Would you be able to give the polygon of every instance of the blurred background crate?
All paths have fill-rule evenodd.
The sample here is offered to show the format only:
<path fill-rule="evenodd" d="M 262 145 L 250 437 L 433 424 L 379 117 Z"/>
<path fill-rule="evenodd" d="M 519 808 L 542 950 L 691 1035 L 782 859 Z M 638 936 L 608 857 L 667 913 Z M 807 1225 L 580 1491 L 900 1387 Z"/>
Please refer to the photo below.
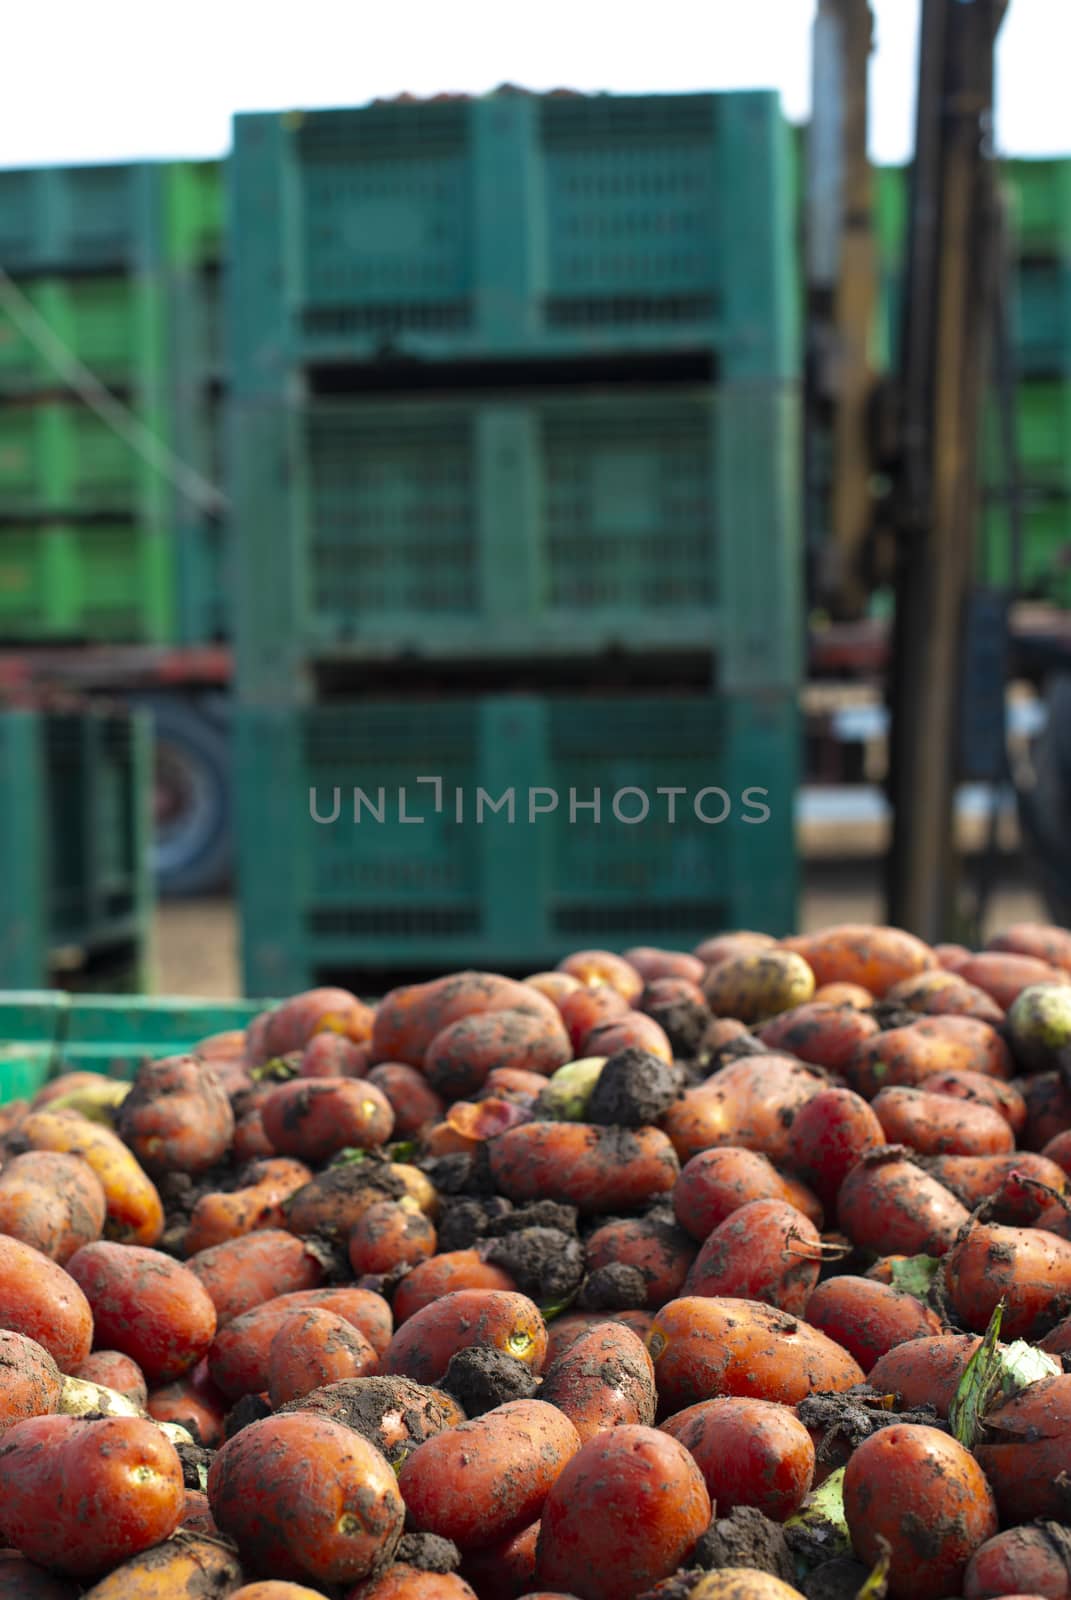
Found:
<path fill-rule="evenodd" d="M 241 393 L 285 392 L 289 375 L 310 363 L 360 363 L 392 350 L 437 359 L 484 359 L 692 349 L 716 352 L 723 370 L 743 376 L 787 377 L 796 367 L 791 256 L 791 161 L 788 132 L 773 94 L 543 97 L 504 92 L 483 99 L 277 115 L 238 116 L 229 173 L 234 254 L 229 318 L 234 378 Z"/>
<path fill-rule="evenodd" d="M 281 994 L 335 978 L 366 987 L 383 973 L 477 966 L 531 972 L 580 945 L 694 944 L 712 927 L 756 925 L 786 933 L 795 915 L 796 872 L 791 794 L 798 774 L 798 715 L 793 694 L 759 697 L 486 696 L 480 699 L 376 702 L 296 710 L 245 708 L 238 711 L 236 773 L 246 989 Z M 601 790 L 599 818 L 589 804 Z"/>
<path fill-rule="evenodd" d="M 138 521 L 135 525 L 106 521 L 87 520 L 79 522 L 0 523 L 0 641 L 47 643 L 109 642 L 166 644 L 175 636 L 171 534 Z"/>
<path fill-rule="evenodd" d="M 132 271 L 150 264 L 155 252 L 158 206 L 157 168 L 154 163 L 30 168 L 0 172 L 0 265 L 10 274 L 82 273 L 112 269 Z"/>
<path fill-rule="evenodd" d="M 305 408 L 244 407 L 235 413 L 239 547 L 239 682 L 243 699 L 269 703 L 312 693 L 302 671 L 317 662 L 420 658 L 429 662 L 597 659 L 613 652 L 634 659 L 692 653 L 718 663 L 719 682 L 789 686 L 800 673 L 798 522 L 792 496 L 798 440 L 798 398 L 792 387 L 738 384 L 721 388 L 577 386 L 436 399 L 338 399 Z"/>
<path fill-rule="evenodd" d="M 24 989 L 62 986 L 138 990 L 147 982 L 152 899 L 147 846 L 150 822 L 151 730 L 144 716 L 94 711 L 10 711 L 0 714 L 0 847 L 4 856 L 0 879 L 0 988 Z"/>

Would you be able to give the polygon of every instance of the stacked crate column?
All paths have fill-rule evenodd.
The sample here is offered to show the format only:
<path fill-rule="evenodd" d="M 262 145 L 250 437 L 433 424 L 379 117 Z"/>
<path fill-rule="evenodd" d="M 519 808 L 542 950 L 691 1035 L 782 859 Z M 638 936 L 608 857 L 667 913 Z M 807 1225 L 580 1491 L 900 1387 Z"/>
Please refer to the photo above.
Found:
<path fill-rule="evenodd" d="M 726 722 L 726 770 L 735 805 L 739 795 L 741 824 L 735 831 L 731 859 L 731 897 L 736 927 L 759 929 L 783 938 L 798 927 L 798 855 L 796 847 L 795 804 L 801 769 L 801 723 L 797 695 L 791 689 L 728 697 L 723 706 Z"/>
<path fill-rule="evenodd" d="M 721 378 L 784 380 L 796 376 L 799 369 L 799 336 L 795 278 L 796 244 L 793 233 L 791 130 L 783 119 L 778 95 L 769 91 L 721 95 L 715 98 L 718 213 L 717 247 L 721 261 L 722 302 L 718 320 L 725 333 L 718 363 Z"/>
<path fill-rule="evenodd" d="M 545 605 L 546 555 L 542 536 L 544 475 L 541 469 L 538 416 L 533 405 L 480 407 L 475 414 L 475 439 L 478 503 L 481 618 L 476 619 L 477 634 L 484 625 L 495 638 L 531 634 Z"/>
<path fill-rule="evenodd" d="M 791 688 L 800 682 L 802 663 L 803 565 L 800 505 L 799 395 L 796 385 L 741 381 L 720 386 L 716 394 L 714 412 L 719 578 L 722 647 L 718 669 L 718 688 L 729 694 Z"/>
<path fill-rule="evenodd" d="M 491 951 L 499 949 L 515 961 L 548 949 L 546 896 L 551 872 L 548 829 L 532 818 L 531 806 L 545 811 L 561 806 L 566 799 L 549 787 L 547 702 L 536 697 L 506 696 L 486 699 L 480 708 L 481 795 L 464 799 L 469 811 L 464 825 L 479 829 L 482 874 L 483 934 Z"/>
<path fill-rule="evenodd" d="M 307 987 L 310 980 L 306 963 L 307 941 L 302 937 L 304 908 L 310 899 L 309 855 L 312 845 L 305 832 L 314 827 L 301 748 L 301 717 L 285 710 L 243 707 L 233 721 L 238 885 L 242 934 L 241 956 L 245 990 L 249 993 L 287 995 Z M 331 796 L 320 795 L 317 800 L 330 812 Z"/>
<path fill-rule="evenodd" d="M 472 107 L 472 151 L 474 196 L 473 245 L 476 324 L 480 341 L 487 353 L 531 348 L 539 342 L 542 330 L 541 304 L 545 290 L 546 229 L 543 166 L 537 147 L 536 121 L 538 102 L 532 97 L 502 96 L 475 102 Z"/>
<path fill-rule="evenodd" d="M 228 358 L 236 391 L 244 395 L 279 396 L 287 391 L 288 366 L 291 358 L 288 318 L 293 290 L 286 268 L 289 240 L 296 256 L 298 232 L 293 211 L 297 188 L 291 176 L 290 131 L 285 117 L 263 115 L 236 117 L 226 175 L 228 240 L 232 255 L 225 300 L 228 335 Z"/>
<path fill-rule="evenodd" d="M 240 599 L 235 620 L 236 685 L 244 702 L 271 706 L 294 704 L 306 698 L 308 684 L 303 669 L 306 605 L 308 525 L 302 451 L 298 445 L 299 417 L 287 407 L 264 400 L 234 400 L 228 414 L 233 493 L 232 517 L 237 591 Z"/>
<path fill-rule="evenodd" d="M 0 803 L 3 809 L 0 830 L 0 986 L 5 990 L 29 990 L 42 987 L 49 964 L 47 863 L 53 842 L 49 837 L 45 763 L 39 714 L 23 711 L 9 711 L 0 716 Z"/>

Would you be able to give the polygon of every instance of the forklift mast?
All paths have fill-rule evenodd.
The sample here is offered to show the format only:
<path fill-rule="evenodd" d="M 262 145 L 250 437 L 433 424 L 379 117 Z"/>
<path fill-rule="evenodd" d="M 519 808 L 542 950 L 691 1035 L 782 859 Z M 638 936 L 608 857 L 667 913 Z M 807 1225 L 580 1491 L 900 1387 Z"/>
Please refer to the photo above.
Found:
<path fill-rule="evenodd" d="M 894 819 L 886 885 L 888 920 L 932 942 L 964 936 L 954 834 L 955 790 L 963 771 L 961 738 L 971 614 L 976 520 L 976 459 L 997 278 L 998 221 L 991 144 L 994 46 L 1007 0 L 922 0 L 918 63 L 917 111 L 904 268 L 902 342 L 891 383 L 892 444 L 883 440 L 882 465 L 892 482 L 881 516 L 893 534 L 895 615 L 887 689 L 891 720 L 888 790 Z M 876 284 L 866 137 L 866 78 L 873 20 L 868 0 L 820 0 L 815 28 L 813 113 L 808 153 L 807 265 L 809 310 L 816 319 L 808 347 L 807 382 L 809 505 L 818 505 L 824 424 L 829 468 L 826 527 L 812 530 L 810 552 L 829 551 L 812 565 L 816 597 L 836 616 L 860 616 L 867 600 L 863 558 L 874 523 L 872 425 L 876 384 L 868 363 Z M 996 673 L 997 694 L 981 710 L 1003 734 L 1003 677 Z"/>

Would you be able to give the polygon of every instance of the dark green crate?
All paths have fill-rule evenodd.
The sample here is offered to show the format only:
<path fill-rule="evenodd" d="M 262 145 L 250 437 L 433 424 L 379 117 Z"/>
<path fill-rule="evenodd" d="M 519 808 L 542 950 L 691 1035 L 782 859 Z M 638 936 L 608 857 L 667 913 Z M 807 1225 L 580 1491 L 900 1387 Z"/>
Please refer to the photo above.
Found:
<path fill-rule="evenodd" d="M 147 716 L 100 712 L 40 713 L 13 711 L 0 715 L 0 983 L 10 989 L 49 986 L 49 979 L 64 974 L 63 987 L 100 981 L 105 973 L 125 972 L 130 987 L 145 982 L 151 917 L 151 885 L 148 860 L 151 789 L 151 727 Z"/>
<path fill-rule="evenodd" d="M 9 276 L 108 269 L 129 271 L 151 265 L 156 260 L 160 238 L 160 189 L 157 165 L 147 163 L 121 165 L 48 167 L 0 171 L 0 263 Z"/>
<path fill-rule="evenodd" d="M 242 404 L 234 411 L 239 672 L 242 696 L 266 703 L 292 701 L 303 693 L 302 668 L 310 662 L 404 657 L 447 658 L 592 657 L 609 651 L 717 653 L 724 687 L 795 684 L 799 675 L 798 398 L 794 387 L 742 383 L 721 388 L 534 392 L 490 400 L 325 402 L 303 410 Z"/>
<path fill-rule="evenodd" d="M 1071 495 L 1035 493 L 1025 495 L 1021 526 L 1021 565 L 1017 594 L 1071 608 Z M 1006 497 L 992 496 L 983 507 L 980 531 L 979 569 L 988 583 L 1001 587 L 1012 584 L 1012 549 L 1011 526 Z"/>
<path fill-rule="evenodd" d="M 1024 376 L 1056 376 L 1071 379 L 1071 263 L 1062 261 L 1025 261 L 1018 262 L 1014 283 L 1014 338 L 1017 366 Z"/>
<path fill-rule="evenodd" d="M 530 97 L 506 93 L 471 101 L 375 105 L 356 110 L 238 116 L 228 174 L 234 270 L 230 306 L 233 371 L 244 393 L 279 393 L 289 369 L 304 362 L 365 360 L 386 345 L 433 357 L 560 355 L 639 350 L 716 349 L 725 373 L 783 378 L 797 369 L 792 270 L 791 137 L 773 93 L 719 95 Z"/>
<path fill-rule="evenodd" d="M 760 697 L 535 698 L 506 696 L 480 700 L 346 704 L 301 711 L 241 708 L 236 717 L 236 774 L 243 957 L 246 985 L 255 991 L 291 993 L 324 975 L 399 968 L 454 969 L 463 965 L 532 970 L 585 943 L 618 948 L 645 942 L 687 947 L 720 928 L 748 926 L 783 934 L 794 926 L 796 883 L 793 800 L 798 773 L 798 716 L 794 695 Z M 768 820 L 744 823 L 744 790 L 767 790 Z M 717 790 L 727 791 L 734 815 L 718 824 L 725 805 Z M 589 807 L 600 791 L 600 819 Z"/>
<path fill-rule="evenodd" d="M 1071 158 L 1041 160 L 1025 159 L 1010 160 L 1003 163 L 1003 175 L 1010 201 L 1011 223 L 1018 250 L 1021 254 L 1033 257 L 1055 257 L 1071 263 Z"/>
<path fill-rule="evenodd" d="M 42 403 L 24 403 L 0 407 L 0 517 L 102 514 L 138 516 L 149 522 L 158 515 L 165 496 L 165 479 L 109 423 L 78 401 L 52 400 Z"/>
<path fill-rule="evenodd" d="M 176 637 L 176 547 L 174 535 L 133 523 L 86 522 L 0 525 L 0 642 L 76 642 L 168 644 Z"/>

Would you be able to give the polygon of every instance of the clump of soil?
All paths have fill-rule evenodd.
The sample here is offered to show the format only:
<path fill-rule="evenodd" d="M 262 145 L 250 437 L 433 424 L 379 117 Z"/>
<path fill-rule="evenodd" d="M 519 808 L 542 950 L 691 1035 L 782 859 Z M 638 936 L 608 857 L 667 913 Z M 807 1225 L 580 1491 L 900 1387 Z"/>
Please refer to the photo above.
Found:
<path fill-rule="evenodd" d="M 437 1228 L 438 1250 L 443 1253 L 472 1248 L 490 1232 L 496 1223 L 503 1221 L 513 1209 L 510 1201 L 504 1197 L 495 1196 L 484 1199 L 462 1195 L 443 1197 L 440 1202 L 440 1214 Z"/>
<path fill-rule="evenodd" d="M 647 1286 L 642 1270 L 632 1265 L 618 1262 L 608 1264 L 593 1271 L 585 1279 L 577 1299 L 577 1309 L 589 1311 L 643 1310 L 647 1304 Z"/>
<path fill-rule="evenodd" d="M 444 1574 L 456 1571 L 460 1565 L 461 1557 L 459 1549 L 452 1541 L 431 1533 L 405 1533 L 399 1543 L 393 1559 L 396 1563 L 404 1564 L 422 1571 Z"/>
<path fill-rule="evenodd" d="M 627 1047 L 610 1056 L 602 1068 L 588 1101 L 585 1120 L 597 1126 L 638 1127 L 654 1124 L 679 1095 L 682 1087 L 682 1073 L 659 1057 L 636 1047 Z"/>
<path fill-rule="evenodd" d="M 869 1575 L 867 1567 L 849 1557 L 839 1557 L 821 1564 L 796 1583 L 808 1600 L 855 1600 Z"/>
<path fill-rule="evenodd" d="M 584 1273 L 584 1253 L 578 1238 L 554 1227 L 525 1227 L 493 1239 L 483 1249 L 484 1260 L 508 1273 L 514 1280 L 519 1291 L 540 1304 L 555 1304 L 571 1296 L 581 1283 Z"/>
<path fill-rule="evenodd" d="M 247 1395 L 238 1400 L 233 1408 L 227 1414 L 224 1421 L 225 1438 L 229 1440 L 248 1425 L 272 1415 L 272 1409 L 268 1403 L 257 1395 Z"/>
<path fill-rule="evenodd" d="M 313 1412 L 351 1429 L 369 1441 L 395 1465 L 420 1444 L 442 1430 L 447 1420 L 442 1407 L 431 1390 L 409 1379 L 398 1377 L 373 1376 L 335 1381 L 281 1406 L 278 1414 L 300 1411 Z"/>
<path fill-rule="evenodd" d="M 706 1571 L 712 1571 L 727 1567 L 750 1567 L 772 1574 L 794 1587 L 796 1583 L 796 1568 L 782 1526 L 766 1517 L 757 1508 L 737 1506 L 725 1517 L 715 1518 L 697 1543 L 692 1559 L 694 1565 Z"/>
<path fill-rule="evenodd" d="M 508 1401 L 532 1398 L 540 1385 L 528 1365 L 492 1346 L 471 1346 L 455 1352 L 438 1386 L 458 1402 L 469 1418 L 481 1415 Z"/>

